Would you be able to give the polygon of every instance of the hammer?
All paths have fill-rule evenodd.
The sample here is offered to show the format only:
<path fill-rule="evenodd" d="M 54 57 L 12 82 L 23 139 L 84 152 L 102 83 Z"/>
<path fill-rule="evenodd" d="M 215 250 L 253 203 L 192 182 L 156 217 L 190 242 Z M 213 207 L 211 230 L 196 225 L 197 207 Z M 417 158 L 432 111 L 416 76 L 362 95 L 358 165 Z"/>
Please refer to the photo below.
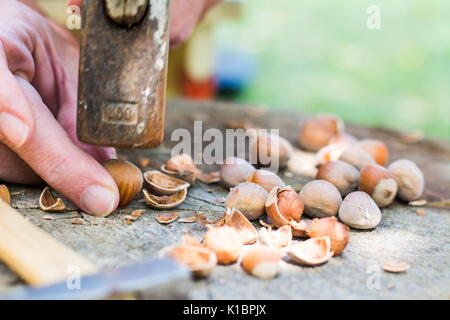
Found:
<path fill-rule="evenodd" d="M 77 133 L 80 140 L 88 144 L 126 148 L 152 148 L 161 144 L 164 133 L 165 99 L 169 43 L 169 0 L 84 0 L 81 35 L 77 125 Z"/>

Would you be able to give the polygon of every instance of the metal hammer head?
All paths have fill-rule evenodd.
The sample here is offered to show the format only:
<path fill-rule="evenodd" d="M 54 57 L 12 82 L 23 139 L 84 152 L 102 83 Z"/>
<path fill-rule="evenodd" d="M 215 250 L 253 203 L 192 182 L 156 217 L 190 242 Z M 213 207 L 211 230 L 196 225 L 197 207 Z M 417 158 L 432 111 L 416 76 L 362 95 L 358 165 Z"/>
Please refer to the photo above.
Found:
<path fill-rule="evenodd" d="M 82 23 L 79 80 L 77 132 L 80 140 L 90 144 L 128 148 L 148 148 L 158 146 L 163 140 L 165 108 L 165 98 L 167 63 L 169 44 L 169 0 L 85 0 Z"/>

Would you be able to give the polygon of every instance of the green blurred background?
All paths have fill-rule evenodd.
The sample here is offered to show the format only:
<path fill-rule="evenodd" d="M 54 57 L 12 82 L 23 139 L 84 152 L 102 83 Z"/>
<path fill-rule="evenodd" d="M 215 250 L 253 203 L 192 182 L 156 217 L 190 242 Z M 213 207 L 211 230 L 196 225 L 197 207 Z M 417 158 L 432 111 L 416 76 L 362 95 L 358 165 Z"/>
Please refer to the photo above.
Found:
<path fill-rule="evenodd" d="M 332 112 L 351 122 L 365 125 L 389 127 L 406 131 L 421 131 L 428 135 L 450 138 L 450 0 L 387 0 L 381 1 L 349 0 L 343 1 L 321 0 L 250 0 L 242 2 L 241 18 L 222 22 L 215 27 L 214 37 L 219 47 L 232 47 L 255 56 L 257 66 L 256 73 L 246 89 L 237 96 L 239 101 L 255 104 L 262 104 L 275 108 L 294 109 L 309 113 Z M 370 5 L 377 5 L 381 10 L 381 30 L 371 30 L 365 25 L 369 15 L 365 12 Z"/>

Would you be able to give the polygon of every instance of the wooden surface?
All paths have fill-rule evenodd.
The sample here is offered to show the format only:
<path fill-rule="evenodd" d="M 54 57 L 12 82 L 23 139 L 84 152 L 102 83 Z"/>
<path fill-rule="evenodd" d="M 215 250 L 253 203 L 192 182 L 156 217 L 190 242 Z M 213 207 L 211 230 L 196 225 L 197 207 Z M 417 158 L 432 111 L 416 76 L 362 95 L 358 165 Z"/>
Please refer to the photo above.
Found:
<path fill-rule="evenodd" d="M 342 255 L 319 267 L 311 268 L 284 263 L 281 274 L 271 281 L 258 280 L 249 276 L 237 265 L 216 268 L 208 279 L 192 282 L 190 297 L 194 299 L 431 299 L 450 299 L 450 207 L 424 208 L 427 214 L 422 216 L 416 213 L 417 208 L 396 203 L 390 207 L 382 210 L 383 218 L 378 228 L 372 231 L 351 231 L 350 243 Z M 119 210 L 107 218 L 96 218 L 78 211 L 70 204 L 68 212 L 56 214 L 43 213 L 38 206 L 39 194 L 44 187 L 34 188 L 11 185 L 12 205 L 33 223 L 90 260 L 106 267 L 125 265 L 156 254 L 163 247 L 178 242 L 184 232 L 191 232 L 200 238 L 207 229 L 199 224 L 185 224 L 178 222 L 168 225 L 161 225 L 154 220 L 156 211 L 146 208 L 141 197 L 132 202 L 130 206 Z M 281 129 L 281 134 L 294 142 L 297 129 L 304 117 L 287 112 L 269 112 L 259 108 L 246 109 L 242 106 L 185 102 L 169 102 L 166 126 L 166 141 L 170 140 L 170 133 L 175 127 L 191 128 L 194 120 L 203 120 L 204 129 L 215 127 L 224 130 L 226 120 L 241 120 L 246 119 L 258 126 Z M 426 196 L 431 201 L 443 203 L 450 198 L 450 143 L 443 141 L 423 141 L 413 144 L 404 143 L 404 135 L 389 130 L 364 128 L 349 126 L 348 131 L 359 138 L 374 137 L 386 141 L 392 152 L 392 160 L 407 157 L 417 162 L 425 171 L 427 182 Z M 187 201 L 176 210 L 183 217 L 190 217 L 195 212 L 201 212 L 211 219 L 216 219 L 222 216 L 224 209 L 217 198 L 226 197 L 227 190 L 218 185 L 207 185 L 200 183 L 190 189 Z M 121 154 L 137 164 L 142 157 L 152 158 L 152 166 L 157 167 L 170 157 L 170 142 L 157 149 L 142 151 L 123 151 Z M 0 263 L 0 294 L 23 284 L 10 270 Z M 406 262 L 412 266 L 406 273 L 394 274 L 383 272 L 382 267 L 384 262 Z M 297 190 L 310 179 L 300 176 L 286 177 L 282 171 L 279 175 Z M 129 225 L 125 222 L 124 216 L 138 208 L 147 210 L 140 219 Z M 71 223 L 77 217 L 86 224 L 80 225 Z"/>

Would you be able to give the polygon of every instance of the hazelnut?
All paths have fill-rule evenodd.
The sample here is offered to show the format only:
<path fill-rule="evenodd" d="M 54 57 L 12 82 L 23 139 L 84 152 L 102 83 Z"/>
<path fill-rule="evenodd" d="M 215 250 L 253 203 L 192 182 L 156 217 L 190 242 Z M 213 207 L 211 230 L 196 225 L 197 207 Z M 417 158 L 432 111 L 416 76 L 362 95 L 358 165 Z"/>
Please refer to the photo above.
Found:
<path fill-rule="evenodd" d="M 350 164 L 359 170 L 370 164 L 374 164 L 375 162 L 374 158 L 366 151 L 361 148 L 357 146 L 354 146 L 347 149 L 343 152 L 339 158 L 339 160 L 346 162 Z"/>
<path fill-rule="evenodd" d="M 290 225 L 290 221 L 299 222 L 304 210 L 304 206 L 303 202 L 301 198 L 293 189 L 289 187 L 284 188 L 274 187 L 270 193 L 265 204 L 266 210 L 268 216 L 275 226 L 282 227 L 286 225 Z"/>
<path fill-rule="evenodd" d="M 262 169 L 259 169 L 254 172 L 249 176 L 247 177 L 246 181 L 254 183 L 262 187 L 268 192 L 269 192 L 276 186 L 282 188 L 286 186 L 283 180 L 276 174 L 270 171 Z"/>
<path fill-rule="evenodd" d="M 425 181 L 424 176 L 422 172 L 415 163 L 409 160 L 404 159 L 393 162 L 388 169 L 395 177 L 398 184 L 398 197 L 405 201 L 412 201 L 418 199 L 423 194 L 425 185 Z"/>
<path fill-rule="evenodd" d="M 52 193 L 51 189 L 49 187 L 45 187 L 39 198 L 39 205 L 41 209 L 42 210 L 48 212 L 62 212 L 66 210 L 66 208 L 65 204 L 61 198 L 56 198 Z"/>
<path fill-rule="evenodd" d="M 120 197 L 119 206 L 124 206 L 129 204 L 141 190 L 143 185 L 143 177 L 141 172 L 139 168 L 130 162 L 123 160 L 113 159 L 105 162 L 103 165 L 110 174 L 116 183 L 118 188 Z"/>
<path fill-rule="evenodd" d="M 284 138 L 277 135 L 261 133 L 257 132 L 253 137 L 250 142 L 249 150 L 254 159 L 256 159 L 259 166 L 264 167 L 268 167 L 275 164 L 271 161 L 276 160 L 278 164 L 278 167 L 282 168 L 286 166 L 293 152 L 293 148 L 289 141 Z"/>
<path fill-rule="evenodd" d="M 7 186 L 5 185 L 0 185 L 0 197 L 3 201 L 9 205 L 11 205 L 11 198 L 9 190 Z"/>
<path fill-rule="evenodd" d="M 180 263 L 185 265 L 189 267 L 191 271 L 194 276 L 199 278 L 208 276 L 211 271 L 217 264 L 217 258 L 214 252 L 206 248 L 200 246 L 194 245 L 183 244 L 181 245 L 176 245 L 167 247 L 161 250 L 160 253 L 161 256 L 167 256 L 178 261 Z"/>
<path fill-rule="evenodd" d="M 344 196 L 351 192 L 356 190 L 358 186 L 359 172 L 351 165 L 345 162 L 337 160 L 338 161 L 332 161 L 325 164 L 320 167 L 316 176 L 316 179 L 319 179 L 327 181 L 331 183 L 338 189 L 342 196 Z"/>
<path fill-rule="evenodd" d="M 333 256 L 333 252 L 331 250 L 331 241 L 329 236 L 325 236 L 323 237 L 313 238 L 302 242 L 289 248 L 288 255 L 293 261 L 302 265 L 313 266 L 319 265 L 325 263 Z"/>
<path fill-rule="evenodd" d="M 373 229 L 380 223 L 381 219 L 381 213 L 379 208 L 373 200 L 369 195 L 365 193 L 360 191 L 356 191 L 346 196 L 339 210 L 339 219 L 348 226 L 352 228 L 359 229 Z"/>
<path fill-rule="evenodd" d="M 278 273 L 280 268 L 279 263 L 282 258 L 282 253 L 277 249 L 272 247 L 257 245 L 250 248 L 244 253 L 241 264 L 243 269 L 250 274 L 256 277 L 263 279 L 271 279 L 275 277 Z"/>
<path fill-rule="evenodd" d="M 305 121 L 305 122 L 301 128 L 298 137 L 298 142 L 299 146 L 305 149 L 312 151 L 317 151 L 326 146 L 333 137 L 341 133 L 344 129 L 344 125 L 342 120 L 332 115 L 321 115 L 310 119 Z"/>
<path fill-rule="evenodd" d="M 290 225 L 286 225 L 274 231 L 270 228 L 261 228 L 259 234 L 259 242 L 264 245 L 280 248 L 288 247 L 291 242 L 292 238 L 292 230 Z"/>
<path fill-rule="evenodd" d="M 267 191 L 260 186 L 254 183 L 248 182 L 244 182 L 231 189 L 226 199 L 225 203 L 225 207 L 230 208 L 236 208 L 246 216 L 249 220 L 253 220 L 257 219 L 263 215 L 265 211 L 265 203 L 268 195 Z"/>
<path fill-rule="evenodd" d="M 371 155 L 377 164 L 384 166 L 388 163 L 389 156 L 389 152 L 387 147 L 386 144 L 378 140 L 368 139 L 364 140 L 362 140 L 356 144 L 356 146 L 360 147 Z"/>
<path fill-rule="evenodd" d="M 165 195 L 160 196 L 149 193 L 145 188 L 143 191 L 145 201 L 148 206 L 154 209 L 170 209 L 174 208 L 178 206 L 184 202 L 187 196 L 187 189 L 183 189 L 175 194 L 169 196 Z"/>
<path fill-rule="evenodd" d="M 307 230 L 307 234 L 312 238 L 322 237 L 325 236 L 329 236 L 331 241 L 331 251 L 333 251 L 335 256 L 340 255 L 347 245 L 349 241 L 349 228 L 343 224 L 337 221 L 336 217 L 330 217 L 326 218 L 318 219 L 313 219 L 312 223 L 308 226 Z"/>
<path fill-rule="evenodd" d="M 328 142 L 328 144 L 340 143 L 344 143 L 348 146 L 351 146 L 357 143 L 358 141 L 353 135 L 346 133 L 341 133 L 331 138 Z"/>
<path fill-rule="evenodd" d="M 225 225 L 234 228 L 238 233 L 239 237 L 241 241 L 244 245 L 251 244 L 255 243 L 258 238 L 258 233 L 256 229 L 250 221 L 238 210 L 234 208 L 227 208 L 227 211 L 225 215 Z"/>
<path fill-rule="evenodd" d="M 252 174 L 256 169 L 250 163 L 243 159 L 234 157 L 230 157 L 226 159 L 220 169 L 220 174 L 221 180 L 223 185 L 227 187 L 233 187 L 241 183 L 246 181 L 246 178 Z"/>
<path fill-rule="evenodd" d="M 226 226 L 220 227 L 211 227 L 207 232 L 203 242 L 203 246 L 215 252 L 219 264 L 229 264 L 233 263 L 237 261 L 240 255 L 241 251 L 243 247 L 242 243 L 236 230 L 230 227 Z"/>
<path fill-rule="evenodd" d="M 341 195 L 338 189 L 334 185 L 327 181 L 323 180 L 313 180 L 305 185 L 301 190 L 299 194 L 304 204 L 306 214 L 311 217 L 321 217 L 336 216 L 342 201 Z"/>
<path fill-rule="evenodd" d="M 390 205 L 394 200 L 398 190 L 398 186 L 394 175 L 385 168 L 379 165 L 375 164 L 370 164 L 363 168 L 360 173 L 359 186 L 359 190 L 365 192 L 371 196 L 375 202 L 379 207 L 384 207 Z"/>

